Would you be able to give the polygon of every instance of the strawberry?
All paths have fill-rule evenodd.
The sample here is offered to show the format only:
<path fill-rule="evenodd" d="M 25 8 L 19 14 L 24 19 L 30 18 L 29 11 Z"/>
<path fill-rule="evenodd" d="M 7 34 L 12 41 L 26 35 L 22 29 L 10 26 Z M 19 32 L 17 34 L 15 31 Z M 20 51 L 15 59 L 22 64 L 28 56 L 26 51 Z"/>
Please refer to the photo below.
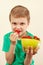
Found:
<path fill-rule="evenodd" d="M 34 36 L 34 39 L 39 40 L 41 39 L 36 36 Z"/>
<path fill-rule="evenodd" d="M 21 31 L 19 30 L 15 30 L 16 33 L 17 31 L 18 35 Z"/>
<path fill-rule="evenodd" d="M 30 36 L 24 36 L 21 38 L 25 38 L 32 39 L 32 37 Z"/>

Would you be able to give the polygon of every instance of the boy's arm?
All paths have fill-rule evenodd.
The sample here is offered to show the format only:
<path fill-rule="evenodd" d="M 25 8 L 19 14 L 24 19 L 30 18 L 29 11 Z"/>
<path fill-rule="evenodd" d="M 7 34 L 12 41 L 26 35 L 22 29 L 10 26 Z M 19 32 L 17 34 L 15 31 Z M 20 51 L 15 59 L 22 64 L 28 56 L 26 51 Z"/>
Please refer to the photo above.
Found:
<path fill-rule="evenodd" d="M 11 43 L 9 52 L 7 52 L 5 53 L 6 61 L 9 63 L 7 64 L 12 64 L 13 61 L 15 56 L 14 53 L 14 49 L 15 45 L 12 43 Z"/>
<path fill-rule="evenodd" d="M 24 61 L 24 65 L 30 65 L 32 61 L 32 57 L 30 58 L 26 57 Z"/>
<path fill-rule="evenodd" d="M 31 47 L 30 49 L 28 48 L 26 52 L 26 57 L 24 61 L 24 65 L 30 65 L 32 61 L 33 53 L 33 49 Z"/>
<path fill-rule="evenodd" d="M 16 43 L 18 37 L 17 33 L 14 33 L 10 34 L 10 38 L 9 36 L 10 42 L 11 40 L 9 52 L 5 53 L 5 55 L 6 59 L 9 64 L 13 64 L 12 63 L 14 59 L 15 54 L 14 56 L 14 50 Z"/>
<path fill-rule="evenodd" d="M 31 65 L 31 62 L 32 62 L 32 64 L 33 65 L 34 65 L 34 60 L 33 63 L 32 60 L 33 54 L 34 56 L 37 52 L 39 48 L 40 47 L 37 47 L 33 50 L 30 46 L 30 49 L 27 49 L 26 53 L 26 57 L 24 61 L 24 65 Z M 29 52 L 29 50 L 30 50 L 30 51 Z"/>

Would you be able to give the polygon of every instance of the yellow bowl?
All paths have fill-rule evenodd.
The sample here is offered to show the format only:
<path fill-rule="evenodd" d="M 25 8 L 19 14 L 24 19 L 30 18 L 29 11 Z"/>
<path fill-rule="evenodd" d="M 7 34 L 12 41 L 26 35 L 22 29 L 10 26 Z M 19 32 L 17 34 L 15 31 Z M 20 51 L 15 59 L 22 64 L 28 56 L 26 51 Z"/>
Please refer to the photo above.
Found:
<path fill-rule="evenodd" d="M 21 39 L 21 43 L 24 48 L 26 49 L 28 47 L 32 47 L 33 48 L 37 47 L 40 43 L 39 44 L 40 41 L 39 40 L 31 39 L 25 39 L 27 38 L 23 39 L 25 38 Z"/>

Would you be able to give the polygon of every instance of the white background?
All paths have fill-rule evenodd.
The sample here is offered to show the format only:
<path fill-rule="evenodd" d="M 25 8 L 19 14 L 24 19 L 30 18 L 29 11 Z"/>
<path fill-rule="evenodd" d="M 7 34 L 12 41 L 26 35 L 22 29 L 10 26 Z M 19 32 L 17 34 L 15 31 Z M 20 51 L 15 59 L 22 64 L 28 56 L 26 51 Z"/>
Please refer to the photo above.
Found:
<path fill-rule="evenodd" d="M 35 65 L 43 65 L 43 34 L 42 36 L 43 32 L 43 0 L 0 0 L 0 65 L 5 65 L 5 61 L 6 63 L 4 52 L 2 52 L 3 38 L 4 34 L 10 31 L 11 31 L 11 27 L 9 21 L 9 13 L 12 8 L 16 5 L 22 5 L 26 7 L 30 10 L 30 15 L 31 17 L 30 24 L 27 30 L 34 34 L 35 35 L 39 36 L 41 40 L 41 43 L 40 48 L 37 54 L 34 56 L 33 57 L 35 61 Z"/>

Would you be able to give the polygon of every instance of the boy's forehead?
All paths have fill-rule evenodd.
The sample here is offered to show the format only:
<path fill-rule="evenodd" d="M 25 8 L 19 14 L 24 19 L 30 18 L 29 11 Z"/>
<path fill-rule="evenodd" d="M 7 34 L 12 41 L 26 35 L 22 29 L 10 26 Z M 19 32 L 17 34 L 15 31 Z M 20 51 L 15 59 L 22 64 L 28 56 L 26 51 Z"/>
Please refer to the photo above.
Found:
<path fill-rule="evenodd" d="M 27 17 L 20 17 L 16 18 L 12 16 L 11 17 L 11 21 L 14 21 L 12 22 L 16 21 L 15 22 L 20 21 L 24 22 L 27 21 Z"/>

